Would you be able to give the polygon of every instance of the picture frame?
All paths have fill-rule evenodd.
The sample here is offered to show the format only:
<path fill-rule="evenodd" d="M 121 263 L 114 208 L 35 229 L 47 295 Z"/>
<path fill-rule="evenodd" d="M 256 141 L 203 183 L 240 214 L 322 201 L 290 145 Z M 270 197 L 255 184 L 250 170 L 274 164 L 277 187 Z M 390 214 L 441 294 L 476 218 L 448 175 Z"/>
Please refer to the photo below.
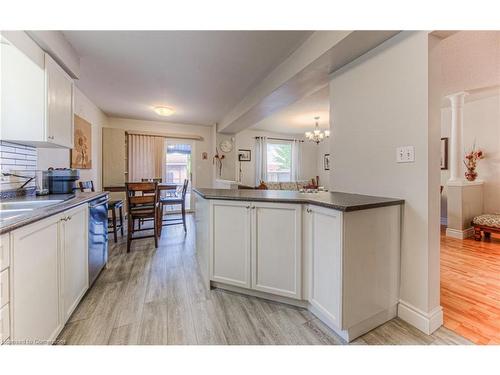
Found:
<path fill-rule="evenodd" d="M 330 154 L 324 154 L 324 158 L 323 162 L 324 170 L 330 170 Z"/>
<path fill-rule="evenodd" d="M 80 169 L 92 169 L 92 128 L 91 123 L 76 115 L 74 115 L 74 146 L 71 150 L 70 155 L 71 165 L 70 163 L 71 168 Z"/>
<path fill-rule="evenodd" d="M 251 150 L 244 149 L 240 149 L 238 152 L 238 160 L 242 162 L 250 162 L 251 160 Z"/>
<path fill-rule="evenodd" d="M 448 137 L 441 138 L 440 153 L 440 164 L 441 170 L 448 170 L 448 147 L 449 147 L 448 143 L 448 139 Z"/>

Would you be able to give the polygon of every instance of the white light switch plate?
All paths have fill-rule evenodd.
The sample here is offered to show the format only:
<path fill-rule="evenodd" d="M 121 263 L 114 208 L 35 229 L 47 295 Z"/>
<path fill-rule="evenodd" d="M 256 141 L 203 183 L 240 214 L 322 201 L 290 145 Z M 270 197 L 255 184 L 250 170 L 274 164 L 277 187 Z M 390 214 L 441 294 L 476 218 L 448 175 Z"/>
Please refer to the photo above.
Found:
<path fill-rule="evenodd" d="M 397 163 L 410 163 L 415 161 L 415 155 L 414 146 L 400 146 L 402 147 L 397 147 Z"/>

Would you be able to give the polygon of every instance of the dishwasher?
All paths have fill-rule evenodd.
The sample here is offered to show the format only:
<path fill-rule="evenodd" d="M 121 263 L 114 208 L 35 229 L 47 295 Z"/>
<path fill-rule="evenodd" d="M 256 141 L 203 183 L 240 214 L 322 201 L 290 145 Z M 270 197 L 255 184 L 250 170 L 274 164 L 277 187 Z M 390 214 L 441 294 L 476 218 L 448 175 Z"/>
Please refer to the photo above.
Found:
<path fill-rule="evenodd" d="M 106 266 L 108 259 L 108 195 L 98 198 L 89 202 L 88 249 L 88 260 L 89 282 L 89 287 L 93 284 L 102 270 Z"/>

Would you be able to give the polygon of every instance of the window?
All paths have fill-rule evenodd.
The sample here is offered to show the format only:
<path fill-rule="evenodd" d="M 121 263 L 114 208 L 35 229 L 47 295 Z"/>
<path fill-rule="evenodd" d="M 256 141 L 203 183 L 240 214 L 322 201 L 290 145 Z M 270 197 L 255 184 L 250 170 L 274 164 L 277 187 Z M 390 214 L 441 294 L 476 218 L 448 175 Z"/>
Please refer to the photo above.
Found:
<path fill-rule="evenodd" d="M 287 182 L 292 181 L 292 142 L 282 142 L 284 141 L 275 142 L 269 141 L 267 144 L 267 180 L 273 182 Z"/>

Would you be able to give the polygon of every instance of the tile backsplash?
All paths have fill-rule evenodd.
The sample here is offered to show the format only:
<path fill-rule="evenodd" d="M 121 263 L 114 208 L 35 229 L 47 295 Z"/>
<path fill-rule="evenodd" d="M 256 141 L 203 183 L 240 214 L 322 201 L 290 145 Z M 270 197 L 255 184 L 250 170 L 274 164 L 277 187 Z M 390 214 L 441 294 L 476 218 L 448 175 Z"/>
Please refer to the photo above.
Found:
<path fill-rule="evenodd" d="M 37 166 L 37 149 L 34 147 L 21 145 L 4 141 L 0 141 L 0 163 L 1 171 L 4 172 L 15 173 L 21 175 L 34 176 Z M 27 180 L 10 176 L 2 176 L 0 178 L 0 191 L 12 190 L 20 187 Z M 35 182 L 33 181 L 26 186 L 30 187 L 35 186 Z"/>

